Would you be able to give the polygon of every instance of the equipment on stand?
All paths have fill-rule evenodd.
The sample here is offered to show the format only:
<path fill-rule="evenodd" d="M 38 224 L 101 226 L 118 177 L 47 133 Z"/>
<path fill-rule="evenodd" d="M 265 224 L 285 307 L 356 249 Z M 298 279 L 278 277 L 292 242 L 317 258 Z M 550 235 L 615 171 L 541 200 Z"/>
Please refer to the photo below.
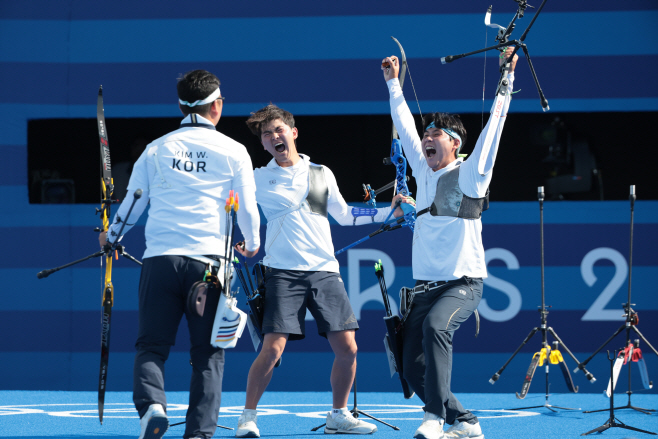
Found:
<path fill-rule="evenodd" d="M 635 331 L 639 337 L 643 340 L 657 356 L 658 352 L 641 333 L 637 327 L 639 320 L 638 315 L 631 306 L 635 306 L 631 301 L 632 266 L 633 246 L 634 206 L 636 198 L 635 185 L 631 185 L 629 197 L 630 203 L 630 233 L 629 256 L 629 266 L 628 285 L 627 302 L 622 305 L 625 313 L 624 316 L 626 320 L 623 325 L 618 328 L 611 337 L 606 340 L 593 354 L 582 363 L 583 367 L 615 337 L 623 330 L 626 329 L 626 340 L 624 353 L 630 349 L 630 358 L 624 360 L 624 363 L 629 360 L 635 361 L 636 358 L 642 375 L 644 387 L 649 389 L 653 386 L 649 380 L 641 353 L 634 355 L 632 350 L 639 348 L 639 339 L 634 346 L 631 341 L 631 330 Z M 631 396 L 633 392 L 631 385 L 631 371 L 630 364 L 628 364 L 628 401 L 627 405 L 620 407 L 614 409 L 632 409 L 646 414 L 650 414 L 656 410 L 650 409 L 636 407 L 631 404 Z M 611 384 L 607 392 L 611 397 L 614 392 L 614 384 L 621 368 L 621 364 L 617 364 L 618 367 L 615 375 L 611 376 Z M 584 413 L 590 413 L 608 410 L 606 409 L 598 409 L 600 410 L 584 411 Z M 582 368 L 579 366 L 574 372 Z"/>
<path fill-rule="evenodd" d="M 557 349 L 559 344 L 586 374 L 587 379 L 592 383 L 596 380 L 592 374 L 588 372 L 567 347 L 554 330 L 547 323 L 548 312 L 545 303 L 544 247 L 543 207 L 544 197 L 544 189 L 541 185 L 538 189 L 538 196 L 540 212 L 540 224 L 541 302 L 539 309 L 541 320 L 541 325 L 534 328 L 503 366 L 492 377 L 489 381 L 492 385 L 498 380 L 503 371 L 525 344 L 540 330 L 542 335 L 542 350 L 534 354 L 523 384 L 521 393 L 516 394 L 519 399 L 525 398 L 530 386 L 537 365 L 541 366 L 546 360 L 545 397 L 544 405 L 511 409 L 516 410 L 545 407 L 556 413 L 554 409 L 573 410 L 576 409 L 560 407 L 549 404 L 549 363 L 560 364 L 565 380 L 570 391 L 577 393 L 579 387 L 574 387 L 572 380 L 561 354 Z M 555 339 L 552 353 L 547 338 L 548 332 Z"/>
<path fill-rule="evenodd" d="M 630 370 L 630 362 L 634 362 L 638 365 L 644 388 L 648 390 L 652 389 L 653 385 L 652 381 L 649 380 L 647 368 L 639 346 L 639 339 L 636 339 L 633 344 L 629 343 L 625 349 L 620 350 L 614 365 L 614 374 L 613 379 L 610 380 L 605 393 L 607 397 L 610 397 L 616 386 L 618 376 L 622 366 L 628 364 Z M 645 411 L 645 409 L 641 409 L 640 411 Z M 655 411 L 652 408 L 651 411 Z"/>
<path fill-rule="evenodd" d="M 549 364 L 559 364 L 569 390 L 574 393 L 578 392 L 579 387 L 574 385 L 568 368 L 558 348 L 559 345 L 557 341 L 553 341 L 552 347 L 548 347 L 542 348 L 540 352 L 535 353 L 533 356 L 522 387 L 521 393 L 516 393 L 517 399 L 524 399 L 528 392 L 537 366 L 542 367 L 545 360 L 547 363 L 546 368 Z"/>
<path fill-rule="evenodd" d="M 106 265 L 103 286 L 101 324 L 101 359 L 99 376 L 98 399 L 98 410 L 100 423 L 103 423 L 104 402 L 107 382 L 111 320 L 111 314 L 113 305 L 112 260 L 113 253 L 116 258 L 120 255 L 142 266 L 142 263 L 127 253 L 119 241 L 128 218 L 124 219 L 120 232 L 113 244 L 107 244 L 99 251 L 80 259 L 55 268 L 40 271 L 37 275 L 37 279 L 42 279 L 57 271 L 77 264 L 92 258 L 105 256 Z M 96 214 L 100 213 L 102 226 L 94 229 L 97 233 L 107 231 L 110 225 L 111 205 L 120 201 L 112 198 L 114 193 L 114 185 L 111 173 L 111 165 L 109 145 L 104 114 L 102 87 L 100 85 L 97 101 L 97 123 L 99 135 L 101 158 L 101 199 L 100 208 L 96 208 Z M 142 189 L 134 191 L 134 198 L 127 216 L 129 216 L 135 203 L 142 196 Z"/>
<path fill-rule="evenodd" d="M 522 18 L 527 7 L 535 8 L 527 4 L 527 0 L 513 0 L 518 4 L 518 8 L 513 18 L 507 28 L 501 26 L 496 24 L 490 24 L 491 6 L 489 8 L 485 17 L 485 25 L 500 29 L 495 39 L 500 43 L 496 45 L 464 54 L 447 56 L 440 59 L 443 64 L 449 63 L 457 59 L 495 49 L 503 51 L 509 46 L 515 46 L 514 51 L 501 67 L 501 78 L 499 82 L 499 87 L 506 73 L 506 67 L 513 58 L 520 47 L 524 53 L 526 58 L 537 89 L 539 94 L 541 105 L 544 112 L 550 109 L 547 101 L 543 93 L 538 80 L 526 45 L 524 41 L 530 29 L 541 12 L 547 0 L 543 0 L 539 8 L 522 35 L 518 40 L 509 41 L 509 37 L 514 29 L 517 18 Z"/>
<path fill-rule="evenodd" d="M 615 418 L 614 413 L 614 392 L 612 392 L 610 396 L 610 416 L 607 422 L 601 426 L 580 435 L 583 436 L 588 435 L 592 433 L 601 433 L 606 430 L 612 427 L 617 427 L 649 434 L 656 435 L 656 433 L 640 429 L 633 427 L 627 425 Z M 610 368 L 611 382 L 615 374 L 613 365 L 615 362 L 615 358 L 618 351 L 614 351 L 612 358 L 610 355 L 610 351 L 607 351 L 608 359 L 610 363 Z M 623 350 L 619 353 L 622 354 Z"/>

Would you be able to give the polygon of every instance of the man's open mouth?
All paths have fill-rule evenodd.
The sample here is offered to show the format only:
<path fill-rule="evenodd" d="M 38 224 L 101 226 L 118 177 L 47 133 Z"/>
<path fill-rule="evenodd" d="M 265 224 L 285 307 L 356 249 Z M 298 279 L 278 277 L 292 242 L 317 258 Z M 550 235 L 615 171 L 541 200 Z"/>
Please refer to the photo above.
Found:
<path fill-rule="evenodd" d="M 274 147 L 277 152 L 283 152 L 285 149 L 285 145 L 283 143 L 279 143 L 274 146 Z"/>
<path fill-rule="evenodd" d="M 436 154 L 436 150 L 435 148 L 431 146 L 427 146 L 425 150 L 427 157 L 429 158 Z"/>

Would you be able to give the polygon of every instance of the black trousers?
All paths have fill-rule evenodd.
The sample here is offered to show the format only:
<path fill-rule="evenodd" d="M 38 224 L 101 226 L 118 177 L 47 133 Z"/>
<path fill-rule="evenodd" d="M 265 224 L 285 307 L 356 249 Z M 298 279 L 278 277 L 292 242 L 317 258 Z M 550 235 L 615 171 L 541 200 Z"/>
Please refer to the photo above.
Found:
<path fill-rule="evenodd" d="M 420 293 L 415 295 L 410 313 L 404 326 L 403 367 L 404 377 L 425 405 L 424 410 L 444 418 L 447 424 L 452 424 L 456 421 L 460 422 L 477 423 L 477 417 L 463 407 L 450 390 L 452 365 L 452 339 L 454 333 L 465 320 L 472 314 L 479 304 L 482 293 L 482 279 L 464 278 L 449 282 L 433 291 Z"/>
<path fill-rule="evenodd" d="M 184 313 L 187 319 L 191 344 L 190 354 L 192 369 L 189 400 L 184 438 L 201 437 L 210 438 L 215 434 L 220 406 L 224 360 L 224 350 L 210 345 L 212 329 L 219 296 L 208 295 L 203 318 L 186 309 L 186 298 L 191 286 L 197 281 L 202 280 L 206 267 L 203 263 L 183 256 L 160 256 L 144 259 L 139 286 L 139 330 L 136 345 L 137 352 L 134 365 L 133 402 L 141 418 L 152 404 L 157 403 L 166 408 L 166 400 L 164 388 L 164 365 L 175 342 L 176 333 Z"/>

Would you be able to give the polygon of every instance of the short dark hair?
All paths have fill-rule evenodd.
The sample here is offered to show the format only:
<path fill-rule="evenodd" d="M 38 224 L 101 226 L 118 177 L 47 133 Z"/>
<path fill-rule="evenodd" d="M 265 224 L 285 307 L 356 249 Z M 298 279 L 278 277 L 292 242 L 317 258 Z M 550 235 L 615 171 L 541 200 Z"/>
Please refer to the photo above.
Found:
<path fill-rule="evenodd" d="M 262 133 L 262 128 L 270 122 L 277 119 L 280 119 L 291 128 L 295 128 L 295 123 L 293 115 L 289 112 L 280 108 L 275 105 L 270 103 L 269 105 L 255 112 L 252 112 L 250 118 L 245 122 L 253 134 L 260 138 Z"/>
<path fill-rule="evenodd" d="M 466 130 L 458 114 L 453 114 L 437 112 L 435 113 L 430 113 L 423 116 L 423 133 L 432 122 L 439 129 L 443 127 L 447 128 L 457 133 L 461 138 L 461 143 L 456 153 L 457 155 L 466 142 L 467 136 Z"/>
<path fill-rule="evenodd" d="M 178 78 L 177 89 L 178 96 L 180 100 L 186 101 L 191 103 L 196 101 L 205 99 L 219 87 L 220 83 L 219 79 L 213 74 L 204 70 L 194 70 L 184 74 Z M 213 103 L 208 104 L 191 107 L 182 104 L 180 105 L 182 113 L 186 116 L 192 113 L 203 114 L 208 114 Z"/>

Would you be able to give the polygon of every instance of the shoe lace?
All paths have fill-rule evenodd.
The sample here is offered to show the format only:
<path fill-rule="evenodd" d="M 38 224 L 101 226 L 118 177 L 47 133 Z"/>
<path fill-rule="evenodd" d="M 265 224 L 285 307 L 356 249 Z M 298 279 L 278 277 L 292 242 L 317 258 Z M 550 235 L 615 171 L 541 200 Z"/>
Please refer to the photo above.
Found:
<path fill-rule="evenodd" d="M 345 429 L 349 427 L 352 427 L 358 424 L 359 422 L 351 413 L 347 414 L 343 413 L 335 418 L 336 424 L 340 427 Z"/>
<path fill-rule="evenodd" d="M 251 421 L 252 422 L 256 422 L 257 414 L 253 413 L 244 413 L 241 415 L 240 424 L 244 424 Z"/>

